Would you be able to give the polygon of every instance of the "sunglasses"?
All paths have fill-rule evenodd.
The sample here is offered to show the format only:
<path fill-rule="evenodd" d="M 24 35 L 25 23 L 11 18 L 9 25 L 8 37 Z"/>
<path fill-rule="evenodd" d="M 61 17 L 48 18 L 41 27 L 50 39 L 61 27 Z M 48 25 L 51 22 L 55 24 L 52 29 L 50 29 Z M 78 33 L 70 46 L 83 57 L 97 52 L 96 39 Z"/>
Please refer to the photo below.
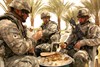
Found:
<path fill-rule="evenodd" d="M 26 10 L 21 10 L 23 13 L 28 14 L 30 13 Z"/>

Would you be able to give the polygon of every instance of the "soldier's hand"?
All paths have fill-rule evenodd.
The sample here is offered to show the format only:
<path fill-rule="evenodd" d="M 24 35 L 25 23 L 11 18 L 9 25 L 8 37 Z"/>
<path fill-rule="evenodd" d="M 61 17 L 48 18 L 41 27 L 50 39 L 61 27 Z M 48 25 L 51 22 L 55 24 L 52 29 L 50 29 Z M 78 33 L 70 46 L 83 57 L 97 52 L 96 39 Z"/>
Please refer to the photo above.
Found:
<path fill-rule="evenodd" d="M 30 48 L 28 52 L 30 53 L 34 53 L 34 47 L 31 48 L 31 50 Z"/>
<path fill-rule="evenodd" d="M 74 47 L 76 49 L 74 50 L 78 50 L 82 47 L 81 46 L 80 42 L 77 42 Z"/>
<path fill-rule="evenodd" d="M 59 44 L 61 48 L 66 48 L 67 44 L 66 44 L 63 42 L 62 42 Z"/>
<path fill-rule="evenodd" d="M 36 40 L 37 40 L 41 39 L 43 34 L 42 35 L 42 30 L 41 30 L 37 32 L 31 37 Z"/>
<path fill-rule="evenodd" d="M 42 28 L 38 28 L 37 32 L 38 31 L 42 31 Z"/>

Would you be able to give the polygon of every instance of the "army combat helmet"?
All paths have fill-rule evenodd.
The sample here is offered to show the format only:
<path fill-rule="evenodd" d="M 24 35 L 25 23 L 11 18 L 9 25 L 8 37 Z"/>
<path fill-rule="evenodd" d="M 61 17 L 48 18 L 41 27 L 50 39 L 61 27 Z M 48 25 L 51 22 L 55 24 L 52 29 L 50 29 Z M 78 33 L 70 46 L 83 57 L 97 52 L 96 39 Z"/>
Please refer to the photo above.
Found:
<path fill-rule="evenodd" d="M 83 8 L 79 10 L 77 18 L 78 16 L 78 18 L 83 17 L 89 17 L 89 11 L 87 9 Z"/>
<path fill-rule="evenodd" d="M 46 12 L 43 12 L 41 15 L 41 19 L 46 18 L 46 17 L 50 18 L 50 13 Z"/>
<path fill-rule="evenodd" d="M 31 12 L 31 8 L 27 2 L 23 0 L 13 0 L 9 6 L 10 8 L 14 8 L 20 10 L 24 10 L 28 12 L 26 13 L 30 13 Z"/>

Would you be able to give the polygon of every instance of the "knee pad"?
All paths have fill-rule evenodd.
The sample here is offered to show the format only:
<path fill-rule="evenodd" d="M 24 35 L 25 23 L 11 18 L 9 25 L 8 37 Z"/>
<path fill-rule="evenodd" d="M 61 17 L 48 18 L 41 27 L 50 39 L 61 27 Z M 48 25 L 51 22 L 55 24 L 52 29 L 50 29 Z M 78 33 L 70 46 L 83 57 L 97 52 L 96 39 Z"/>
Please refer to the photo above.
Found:
<path fill-rule="evenodd" d="M 6 67 L 39 67 L 39 66 L 38 62 L 36 58 L 32 56 L 20 56 L 22 57 L 17 56 L 16 58 L 16 56 L 11 58 L 7 61 L 9 62 L 6 62 Z"/>
<path fill-rule="evenodd" d="M 75 58 L 73 59 L 78 59 L 78 58 L 82 60 L 84 62 L 88 61 L 89 57 L 88 53 L 87 52 L 83 50 L 79 50 L 79 51 L 75 53 L 73 57 Z"/>
<path fill-rule="evenodd" d="M 73 66 L 76 67 L 81 67 L 79 66 L 84 67 L 85 67 L 85 66 L 88 62 L 88 53 L 86 51 L 80 50 L 79 51 L 75 53 L 73 57 L 75 61 L 74 63 L 73 61 Z"/>
<path fill-rule="evenodd" d="M 35 53 L 37 57 L 41 55 L 39 54 L 43 51 L 41 49 L 37 48 L 35 49 Z"/>

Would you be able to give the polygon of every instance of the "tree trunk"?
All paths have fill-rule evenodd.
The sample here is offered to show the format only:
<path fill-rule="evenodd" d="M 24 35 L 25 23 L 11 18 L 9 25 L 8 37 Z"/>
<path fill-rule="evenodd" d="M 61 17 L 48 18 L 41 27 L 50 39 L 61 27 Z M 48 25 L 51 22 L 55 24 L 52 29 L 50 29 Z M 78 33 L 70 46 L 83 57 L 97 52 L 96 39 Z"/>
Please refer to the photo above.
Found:
<path fill-rule="evenodd" d="M 34 19 L 35 18 L 31 17 L 31 26 L 35 27 L 34 26 Z"/>
<path fill-rule="evenodd" d="M 99 17 L 97 12 L 96 14 L 95 19 L 95 24 L 99 26 L 100 25 L 99 21 Z"/>
<path fill-rule="evenodd" d="M 58 29 L 60 32 L 60 18 L 58 16 Z"/>

